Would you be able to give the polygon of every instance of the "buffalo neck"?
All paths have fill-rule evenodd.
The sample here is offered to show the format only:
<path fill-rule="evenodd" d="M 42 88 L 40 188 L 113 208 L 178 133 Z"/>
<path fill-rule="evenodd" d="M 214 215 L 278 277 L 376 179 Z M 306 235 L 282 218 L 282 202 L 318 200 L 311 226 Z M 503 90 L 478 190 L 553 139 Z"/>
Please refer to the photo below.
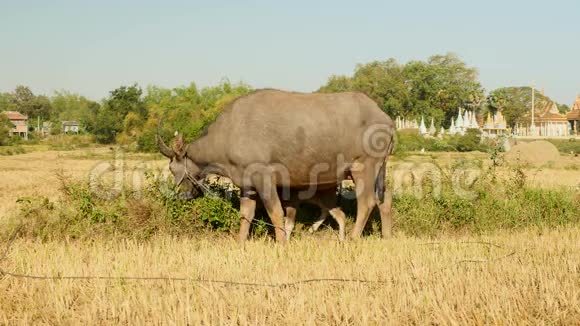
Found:
<path fill-rule="evenodd" d="M 187 148 L 187 156 L 196 164 L 201 167 L 206 167 L 211 165 L 215 165 L 219 166 L 224 163 L 225 154 L 222 147 L 218 141 L 210 134 L 206 134 L 189 144 Z"/>

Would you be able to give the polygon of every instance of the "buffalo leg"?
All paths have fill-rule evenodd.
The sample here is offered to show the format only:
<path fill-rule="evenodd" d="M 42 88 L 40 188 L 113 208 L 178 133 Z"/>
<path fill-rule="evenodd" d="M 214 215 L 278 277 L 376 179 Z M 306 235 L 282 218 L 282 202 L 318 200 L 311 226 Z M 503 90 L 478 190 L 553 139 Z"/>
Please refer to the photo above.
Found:
<path fill-rule="evenodd" d="M 328 216 L 328 211 L 326 208 L 322 207 L 321 208 L 321 213 L 317 221 L 310 227 L 309 232 L 312 233 L 316 232 L 326 219 Z"/>
<path fill-rule="evenodd" d="M 284 228 L 284 212 L 272 176 L 260 177 L 261 180 L 256 180 L 259 182 L 254 182 L 256 189 L 263 201 L 265 207 L 275 229 L 276 241 L 279 242 L 284 243 L 286 239 L 286 232 Z"/>
<path fill-rule="evenodd" d="M 342 210 L 343 209 L 341 209 L 337 207 L 332 209 L 329 212 L 331 216 L 335 219 L 339 226 L 339 240 L 344 242 L 345 238 L 345 232 L 346 216 Z"/>
<path fill-rule="evenodd" d="M 374 191 L 375 175 L 374 170 L 371 168 L 372 164 L 365 164 L 365 166 L 359 166 L 359 169 L 351 171 L 356 190 L 357 202 L 357 213 L 355 225 L 351 234 L 351 238 L 357 239 L 361 236 L 370 214 L 376 203 Z"/>
<path fill-rule="evenodd" d="M 381 203 L 377 200 L 378 205 L 381 217 L 381 223 L 382 237 L 386 239 L 391 238 L 392 236 L 393 217 L 392 214 L 392 192 L 387 188 L 385 188 L 383 203 Z"/>
<path fill-rule="evenodd" d="M 286 209 L 285 232 L 286 230 L 286 240 L 289 240 L 295 225 L 296 215 L 296 208 L 292 206 L 287 206 Z"/>
<path fill-rule="evenodd" d="M 255 214 L 256 205 L 256 201 L 247 195 L 242 194 L 245 196 L 240 198 L 240 211 L 241 219 L 240 226 L 239 241 L 242 242 L 246 241 L 248 237 L 251 224 Z"/>

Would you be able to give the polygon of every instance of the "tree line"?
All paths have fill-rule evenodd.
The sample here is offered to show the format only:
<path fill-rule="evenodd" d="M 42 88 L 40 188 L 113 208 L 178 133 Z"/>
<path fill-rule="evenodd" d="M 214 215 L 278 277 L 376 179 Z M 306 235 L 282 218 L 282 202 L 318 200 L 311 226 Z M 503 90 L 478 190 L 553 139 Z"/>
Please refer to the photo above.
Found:
<path fill-rule="evenodd" d="M 172 130 L 180 130 L 189 140 L 198 137 L 207 125 L 212 122 L 226 104 L 238 97 L 252 91 L 252 86 L 242 83 L 235 84 L 224 79 L 218 86 L 199 88 L 195 84 L 169 89 L 151 85 L 145 89 L 136 84 L 119 87 L 111 91 L 107 97 L 98 102 L 77 94 L 65 91 L 54 92 L 53 96 L 35 95 L 27 86 L 17 86 L 13 92 L 0 93 L 0 111 L 19 111 L 33 120 L 52 121 L 52 133 L 60 133 L 60 121 L 73 120 L 79 121 L 84 132 L 94 135 L 96 141 L 105 144 L 119 143 L 143 151 L 155 150 L 155 135 L 159 121 L 163 116 L 165 128 L 161 132 L 168 137 Z M 531 91 L 529 87 L 506 87 L 493 90 L 486 96 L 485 91 L 478 79 L 478 71 L 453 54 L 433 55 L 425 61 L 412 61 L 402 64 L 393 59 L 357 65 L 352 76 L 332 75 L 317 92 L 361 91 L 371 97 L 388 115 L 417 119 L 421 117 L 433 118 L 438 126 L 449 127 L 452 117 L 456 116 L 459 107 L 475 111 L 480 115 L 501 110 L 510 125 L 520 122 L 531 106 Z M 6 143 L 9 123 L 5 117 L 0 117 L 0 144 Z M 552 100 L 547 97 L 536 93 L 538 108 Z M 565 105 L 558 104 L 559 111 L 564 112 L 570 109 Z"/>

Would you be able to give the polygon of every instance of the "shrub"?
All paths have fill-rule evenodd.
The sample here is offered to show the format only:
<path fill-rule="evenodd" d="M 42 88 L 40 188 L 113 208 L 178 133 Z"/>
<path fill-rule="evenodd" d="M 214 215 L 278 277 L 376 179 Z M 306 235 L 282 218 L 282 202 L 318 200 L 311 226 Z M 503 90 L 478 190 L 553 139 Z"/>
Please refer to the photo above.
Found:
<path fill-rule="evenodd" d="M 442 139 L 434 137 L 427 138 L 419 134 L 414 130 L 407 130 L 397 131 L 395 155 L 404 155 L 405 152 L 410 151 L 417 151 L 424 149 L 427 151 L 455 151 L 459 152 L 476 151 L 489 151 L 491 147 L 489 144 L 481 142 L 481 135 L 479 131 L 474 129 L 469 129 L 465 135 L 445 135 Z"/>
<path fill-rule="evenodd" d="M 22 154 L 26 153 L 26 152 L 25 148 L 19 145 L 15 145 L 17 146 L 4 146 L 0 147 L 0 155 L 7 155 L 5 156 Z"/>
<path fill-rule="evenodd" d="M 221 232 L 236 232 L 239 226 L 239 193 L 216 182 L 208 186 L 215 195 L 189 200 L 182 199 L 173 183 L 149 175 L 144 191 L 136 193 L 127 188 L 118 196 L 111 198 L 89 186 L 88 182 L 61 178 L 63 197 L 55 202 L 43 197 L 29 197 L 19 199 L 20 213 L 11 220 L 12 226 L 22 225 L 22 235 L 44 239 L 77 238 L 90 238 L 101 235 L 146 238 L 159 233 L 187 235 L 210 231 Z M 544 190 L 528 188 L 515 168 L 508 179 L 497 182 L 488 174 L 476 182 L 472 188 L 474 198 L 469 199 L 458 195 L 454 192 L 450 180 L 444 180 L 440 195 L 420 198 L 405 194 L 394 197 L 395 229 L 409 235 L 423 235 L 434 236 L 445 233 L 470 232 L 488 232 L 500 229 L 514 229 L 530 227 L 555 227 L 568 224 L 580 225 L 580 203 L 576 194 L 568 190 Z M 261 235 L 273 230 L 263 221 L 269 219 L 263 209 L 258 209 L 254 226 L 254 235 Z M 344 198 L 340 201 L 345 213 L 352 216 L 356 215 L 356 201 Z M 0 231 L 1 237 L 7 237 L 10 227 Z M 318 209 L 312 209 L 308 214 L 315 215 Z M 465 165 L 460 162 L 455 168 Z"/>
<path fill-rule="evenodd" d="M 10 129 L 11 129 L 13 125 L 12 124 L 6 115 L 1 112 L 0 113 L 0 146 L 3 146 L 8 144 L 10 139 Z"/>
<path fill-rule="evenodd" d="M 48 145 L 50 149 L 55 150 L 61 150 L 65 151 L 72 150 L 80 148 L 85 148 L 95 145 L 95 140 L 94 136 L 86 134 L 75 134 L 69 135 L 61 134 L 59 135 L 51 136 L 43 140 L 43 143 Z"/>
<path fill-rule="evenodd" d="M 548 141 L 552 143 L 557 147 L 560 152 L 568 154 L 580 154 L 580 143 L 577 139 L 571 138 L 569 139 L 564 140 L 556 139 L 548 139 Z"/>

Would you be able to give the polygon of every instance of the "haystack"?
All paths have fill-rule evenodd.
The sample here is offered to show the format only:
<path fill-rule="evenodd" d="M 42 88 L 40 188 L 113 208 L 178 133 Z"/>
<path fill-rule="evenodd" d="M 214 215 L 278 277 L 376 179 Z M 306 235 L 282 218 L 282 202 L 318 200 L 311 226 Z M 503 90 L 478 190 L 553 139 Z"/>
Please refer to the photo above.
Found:
<path fill-rule="evenodd" d="M 551 143 L 547 141 L 539 140 L 541 141 L 535 141 L 528 143 L 520 143 L 512 147 L 505 155 L 505 161 L 509 164 L 519 164 L 537 166 L 541 166 L 552 162 L 557 163 L 560 158 L 559 150 Z"/>

